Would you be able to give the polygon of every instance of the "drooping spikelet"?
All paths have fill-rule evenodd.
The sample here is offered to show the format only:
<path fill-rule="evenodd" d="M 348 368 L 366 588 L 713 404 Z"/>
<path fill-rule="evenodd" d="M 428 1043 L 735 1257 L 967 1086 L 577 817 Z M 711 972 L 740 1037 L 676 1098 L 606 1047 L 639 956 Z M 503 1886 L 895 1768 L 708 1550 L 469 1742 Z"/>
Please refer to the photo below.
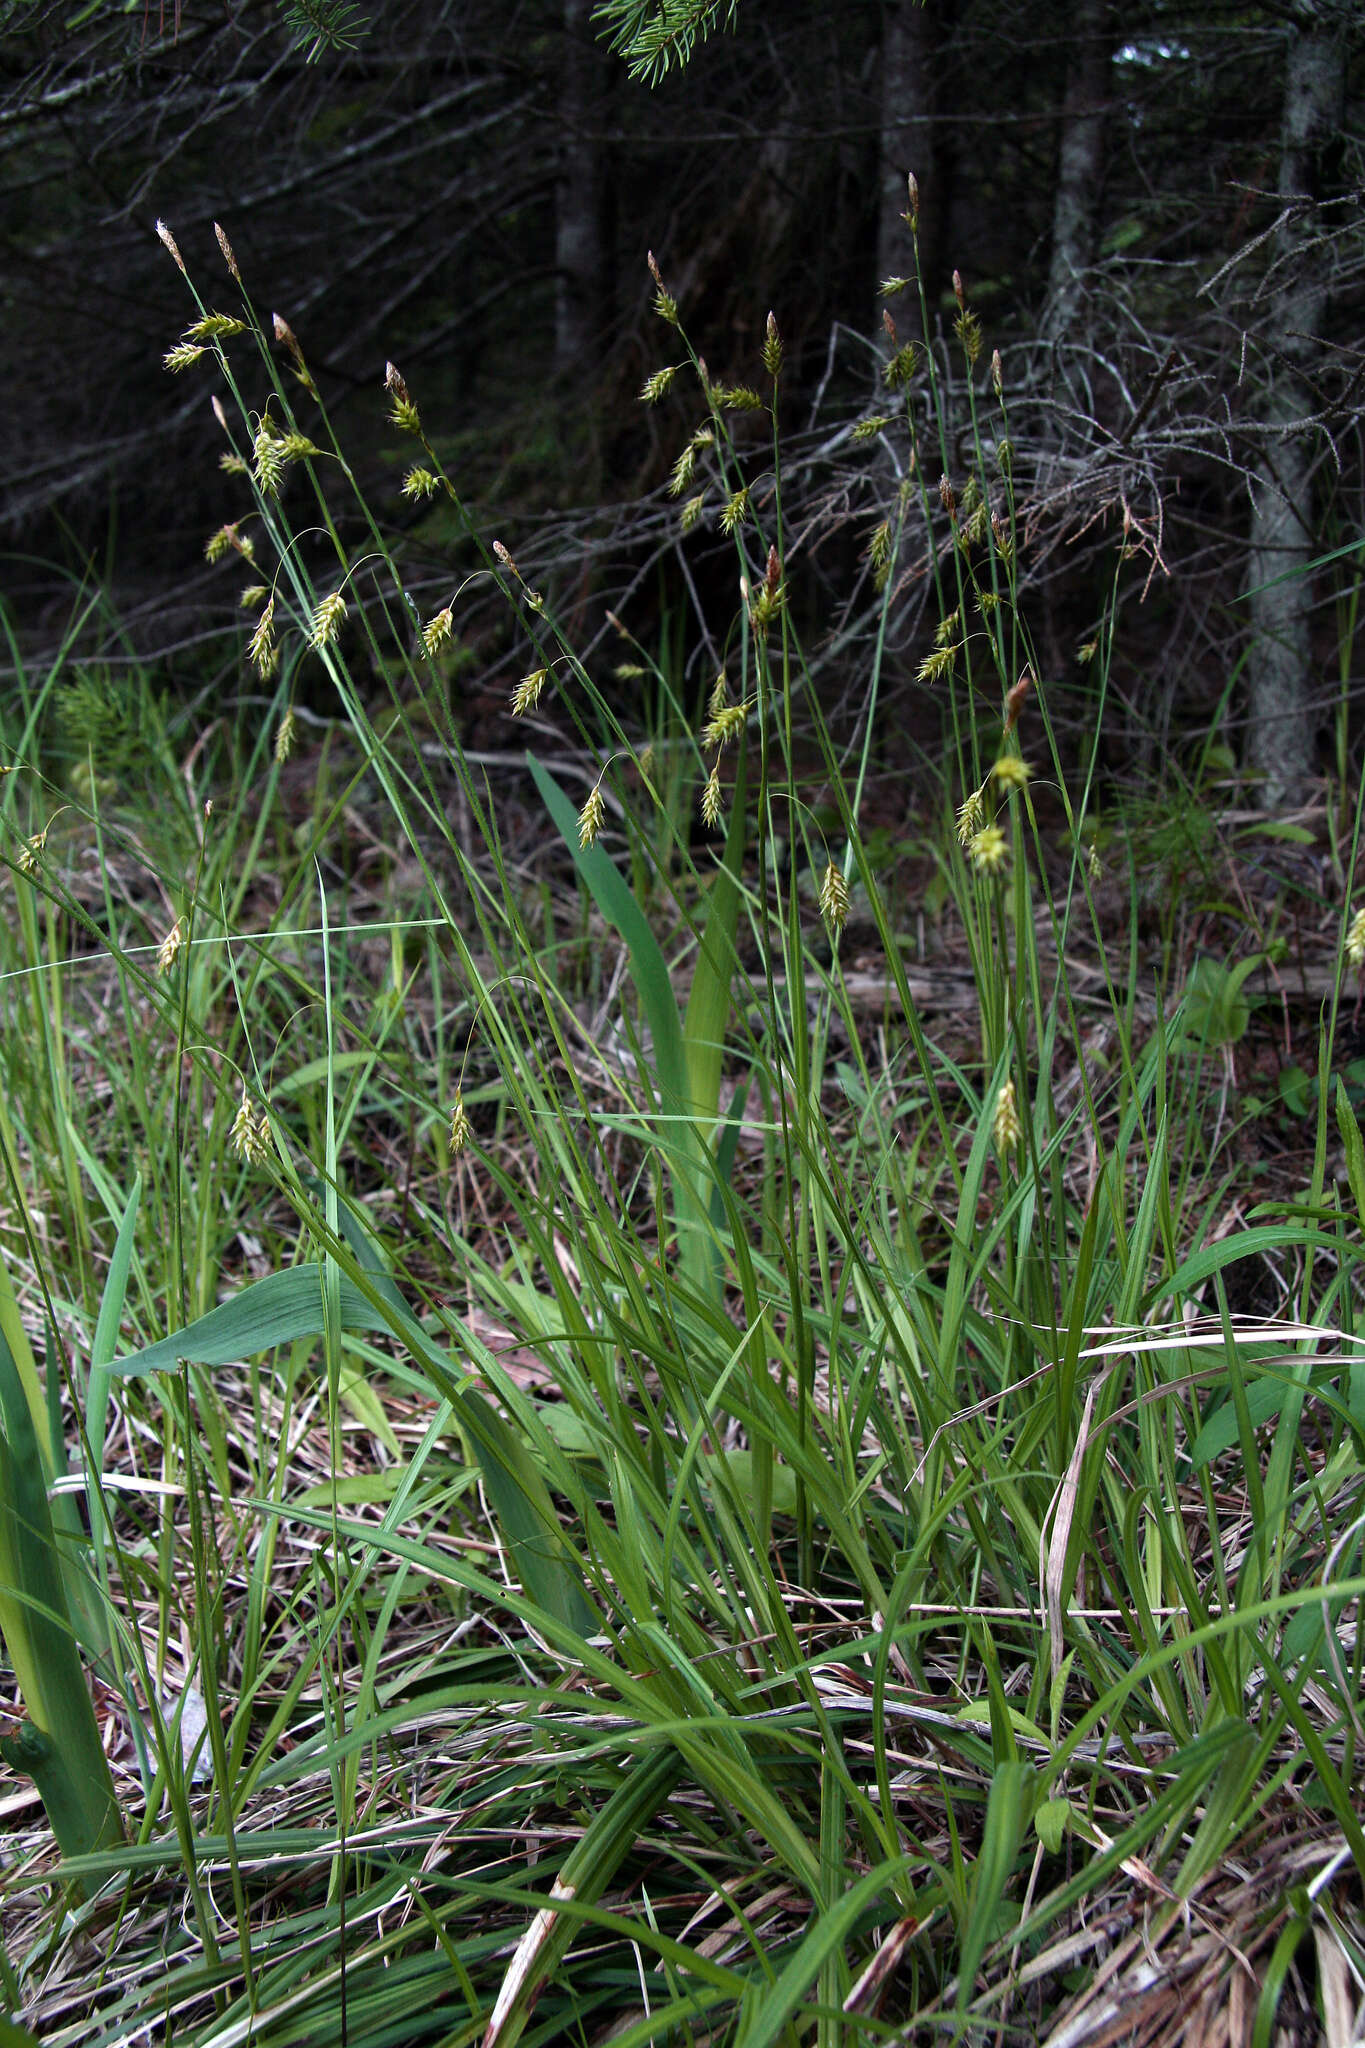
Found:
<path fill-rule="evenodd" d="M 850 897 L 846 881 L 839 867 L 831 861 L 827 866 L 819 892 L 819 908 L 833 936 L 837 937 L 843 931 L 850 905 Z"/>

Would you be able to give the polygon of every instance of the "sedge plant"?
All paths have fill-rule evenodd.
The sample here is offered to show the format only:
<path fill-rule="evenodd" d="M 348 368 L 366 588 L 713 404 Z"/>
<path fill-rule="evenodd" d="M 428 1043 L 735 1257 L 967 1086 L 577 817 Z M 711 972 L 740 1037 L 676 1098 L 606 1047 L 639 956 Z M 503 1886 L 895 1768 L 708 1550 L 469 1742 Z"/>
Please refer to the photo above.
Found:
<path fill-rule="evenodd" d="M 449 588 L 416 614 L 382 521 L 357 489 L 298 336 L 259 319 L 221 232 L 238 310 L 199 308 L 168 367 L 214 375 L 238 506 L 209 551 L 248 576 L 248 666 L 275 706 L 261 761 L 299 741 L 299 664 L 321 668 L 354 769 L 344 800 L 320 809 L 257 931 L 233 859 L 260 862 L 270 832 L 248 812 L 188 882 L 188 933 L 142 1029 L 170 1029 L 215 1132 L 203 1178 L 270 1215 L 268 1270 L 190 1299 L 141 1243 L 107 1298 L 128 1333 L 102 1383 L 174 1445 L 185 1514 L 108 1535 L 121 1570 L 191 1571 L 190 1660 L 207 1703 L 210 1791 L 200 1796 L 165 1740 L 131 1883 L 191 1887 L 191 1928 L 160 1961 L 198 2039 L 511 2042 L 607 2030 L 620 2042 L 726 2036 L 744 2044 L 971 2037 L 1083 1999 L 1066 1975 L 1087 1917 L 1144 1887 L 1143 1969 L 1261 1828 L 1310 1812 L 1308 1866 L 1266 1854 L 1254 1919 L 1237 1925 L 1270 2029 L 1293 1941 L 1310 1925 L 1349 1953 L 1359 1934 L 1322 1875 L 1365 1863 L 1352 1786 L 1358 1738 L 1362 1380 L 1353 1324 L 1365 1153 L 1343 1097 L 1344 1191 L 1329 1184 L 1325 1099 L 1306 1198 L 1240 1232 L 1217 1229 L 1226 1190 L 1203 1143 L 1209 1072 L 1197 1019 L 1141 1006 L 1135 916 L 1122 960 L 1107 945 L 1092 780 L 1073 782 L 1025 609 L 1007 383 L 960 282 L 950 350 L 888 330 L 878 396 L 854 435 L 900 452 L 901 485 L 868 550 L 878 589 L 854 733 L 832 730 L 802 632 L 802 552 L 784 508 L 782 331 L 771 317 L 749 383 L 714 381 L 656 264 L 654 305 L 668 354 L 643 398 L 682 409 L 671 489 L 682 529 L 733 549 L 739 606 L 718 628 L 685 753 L 700 833 L 671 801 L 639 729 L 508 548 L 471 518 L 402 372 L 384 378 L 409 501 L 445 500 L 465 532 Z M 923 681 L 939 694 L 950 773 L 927 827 L 971 969 L 974 1011 L 954 1029 L 917 997 L 863 826 L 893 607 L 909 570 L 936 592 Z M 523 651 L 508 714 L 536 727 L 526 774 L 567 918 L 528 891 L 453 721 L 441 664 L 475 591 L 506 603 Z M 362 791 L 419 880 L 373 982 L 311 857 Z M 1265 1254 L 1300 1261 L 1295 1315 L 1250 1326 L 1228 1304 L 1239 1261 Z M 853 918 L 885 962 L 880 1031 L 869 1032 L 842 955 Z M 574 1000 L 583 925 L 616 964 L 605 1011 Z M 94 2038 L 114 2040 L 152 1994 L 132 1953 Z M 1083 942 L 1101 963 L 1103 1033 L 1066 972 Z M 237 1907 L 233 1942 L 216 1932 L 209 1894 L 220 1877 Z M 1107 624 L 1090 675 L 1102 720 L 1113 647 Z M 304 530 L 321 529 L 336 565 L 316 577 Z M 411 1169 L 393 1188 L 392 1130 Z"/>

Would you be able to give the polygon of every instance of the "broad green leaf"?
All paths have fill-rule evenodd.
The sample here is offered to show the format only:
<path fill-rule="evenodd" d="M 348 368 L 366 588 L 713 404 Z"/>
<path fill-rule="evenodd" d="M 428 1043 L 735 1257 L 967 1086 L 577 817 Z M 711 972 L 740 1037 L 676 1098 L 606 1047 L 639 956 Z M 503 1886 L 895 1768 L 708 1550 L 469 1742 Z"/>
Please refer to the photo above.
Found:
<path fill-rule="evenodd" d="M 580 1634 L 590 1634 L 595 1624 L 582 1592 L 582 1576 L 569 1562 L 565 1541 L 542 1474 L 516 1431 L 428 1337 L 407 1308 L 393 1282 L 380 1274 L 371 1277 L 375 1300 L 343 1274 L 339 1290 L 340 1328 L 390 1332 L 407 1344 L 454 1407 L 460 1425 L 474 1442 L 490 1504 L 514 1555 L 527 1593 Z M 320 1268 L 309 1262 L 257 1281 L 171 1336 L 113 1362 L 110 1371 L 129 1377 L 172 1368 L 180 1361 L 209 1366 L 238 1362 L 283 1344 L 323 1335 L 323 1305 Z"/>
<path fill-rule="evenodd" d="M 13 1767 L 30 1775 L 38 1788 L 59 1846 L 66 1857 L 88 1854 L 122 1840 L 121 1819 L 67 1605 L 41 1456 L 24 1385 L 4 1334 L 0 1336 L 0 1629 L 27 1715 L 17 1734 L 0 1739 L 0 1749 Z"/>

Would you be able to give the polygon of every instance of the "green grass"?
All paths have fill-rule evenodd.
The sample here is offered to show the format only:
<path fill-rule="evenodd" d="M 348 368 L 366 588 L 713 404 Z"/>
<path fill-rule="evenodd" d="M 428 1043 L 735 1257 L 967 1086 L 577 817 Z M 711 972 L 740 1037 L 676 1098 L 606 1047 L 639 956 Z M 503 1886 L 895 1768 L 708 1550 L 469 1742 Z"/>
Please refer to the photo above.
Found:
<path fill-rule="evenodd" d="M 628 649 L 649 702 L 649 744 L 511 561 L 471 527 L 400 379 L 393 426 L 465 532 L 449 597 L 418 632 L 383 527 L 359 498 L 292 338 L 298 412 L 247 304 L 240 333 L 200 330 L 222 383 L 242 517 L 218 552 L 253 546 L 254 693 L 274 700 L 243 738 L 178 722 L 146 677 L 123 699 L 69 647 L 39 676 L 12 640 L 0 805 L 12 908 L 3 930 L 0 1250 L 55 1405 L 56 1501 L 88 1509 L 30 1537 L 59 1569 L 114 1757 L 123 1839 L 57 1847 L 36 1804 L 12 1809 L 4 1848 L 6 2000 L 46 2043 L 731 2042 L 1036 2039 L 1128 1996 L 1164 2038 L 1235 1997 L 1260 2042 L 1365 1956 L 1358 1779 L 1365 1363 L 1356 1338 L 1365 1154 L 1345 1092 L 1318 1087 L 1314 1156 L 1302 1184 L 1246 1215 L 1217 1112 L 1243 982 L 1204 973 L 1187 1007 L 1139 949 L 1141 879 L 1085 777 L 1072 789 L 1018 594 L 1019 537 L 1004 405 L 982 363 L 958 423 L 932 351 L 888 380 L 916 477 L 876 544 L 881 601 L 853 737 L 827 729 L 790 599 L 801 559 L 782 522 L 780 339 L 770 327 L 759 391 L 710 386 L 661 289 L 694 522 L 731 507 L 741 612 L 713 623 L 728 681 L 718 694 L 676 643 Z M 975 1011 L 945 1020 L 921 1003 L 861 821 L 898 571 L 913 566 L 938 590 L 947 772 L 922 820 Z M 539 729 L 527 775 L 495 795 L 461 753 L 442 660 L 472 580 L 501 589 L 558 738 Z M 848 905 L 886 980 L 873 1029 L 841 963 Z M 308 665 L 334 710 L 276 747 Z M 923 490 L 961 431 L 976 460 L 949 500 Z M 1280 1277 L 1275 1315 L 1233 1314 L 1237 1286 L 1262 1269 Z M 541 819 L 534 872 L 508 838 L 515 806 Z M 702 852 L 691 821 L 711 772 L 720 820 Z M 1105 718 L 1110 628 L 1091 667 L 1095 725 Z M 772 417 L 766 449 L 729 431 L 754 406 Z M 319 529 L 336 548 L 335 575 L 309 575 Z M 1329 1083 L 1340 969 L 1319 1057 Z"/>

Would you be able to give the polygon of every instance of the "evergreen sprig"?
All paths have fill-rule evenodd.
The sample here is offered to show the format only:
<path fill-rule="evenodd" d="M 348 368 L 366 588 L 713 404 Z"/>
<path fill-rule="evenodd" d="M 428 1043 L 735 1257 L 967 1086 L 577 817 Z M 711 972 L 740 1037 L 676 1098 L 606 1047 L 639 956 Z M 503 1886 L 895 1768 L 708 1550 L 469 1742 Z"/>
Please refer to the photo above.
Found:
<path fill-rule="evenodd" d="M 362 37 L 369 33 L 370 23 L 359 7 L 346 0 L 282 0 L 281 11 L 286 26 L 300 45 L 308 44 L 306 62 L 316 62 L 325 50 L 340 51 L 355 48 Z"/>
<path fill-rule="evenodd" d="M 654 87 L 676 63 L 680 68 L 689 62 L 698 41 L 704 41 L 717 30 L 723 12 L 725 28 L 733 27 L 738 11 L 738 0 L 599 0 L 593 11 L 593 19 L 609 36 L 612 51 L 625 57 L 631 77 Z"/>

